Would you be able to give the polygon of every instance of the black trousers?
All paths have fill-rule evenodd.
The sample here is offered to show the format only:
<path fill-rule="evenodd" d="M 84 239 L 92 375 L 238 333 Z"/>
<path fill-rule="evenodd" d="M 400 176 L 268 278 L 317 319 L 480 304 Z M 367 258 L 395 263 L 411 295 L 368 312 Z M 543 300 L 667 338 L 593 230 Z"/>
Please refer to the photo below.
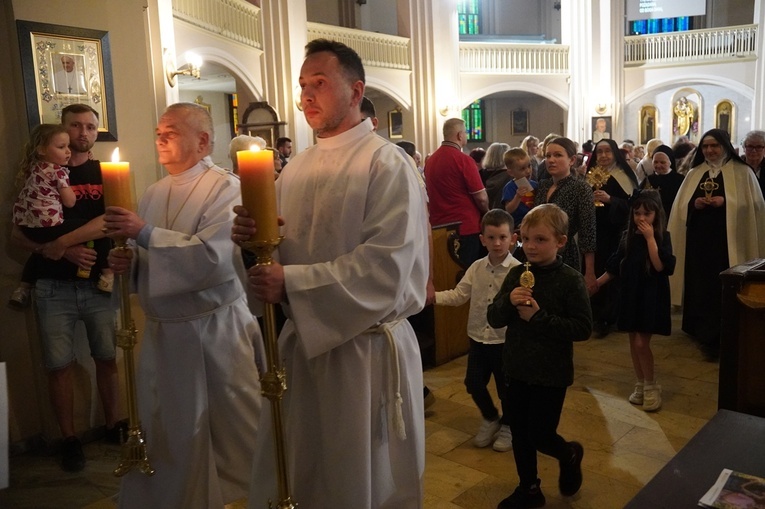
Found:
<path fill-rule="evenodd" d="M 502 355 L 504 344 L 484 344 L 471 339 L 468 357 L 466 374 L 464 382 L 468 393 L 470 394 L 485 420 L 492 421 L 497 419 L 499 413 L 487 388 L 489 382 L 493 374 L 502 410 L 501 424 L 509 425 L 509 413 L 506 407 L 506 389 L 502 367 Z"/>
<path fill-rule="evenodd" d="M 538 477 L 537 464 L 537 451 L 560 460 L 569 460 L 572 453 L 571 447 L 557 432 L 567 387 L 548 387 L 530 384 L 514 379 L 509 379 L 507 389 L 508 410 L 510 415 L 510 426 L 513 438 L 513 452 L 521 486 L 530 486 L 536 483 Z"/>

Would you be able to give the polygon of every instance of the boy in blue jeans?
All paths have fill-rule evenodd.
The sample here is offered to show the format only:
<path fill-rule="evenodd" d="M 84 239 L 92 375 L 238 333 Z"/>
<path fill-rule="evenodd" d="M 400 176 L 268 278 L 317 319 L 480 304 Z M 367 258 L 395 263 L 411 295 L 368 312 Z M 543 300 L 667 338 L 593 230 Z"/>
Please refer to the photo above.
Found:
<path fill-rule="evenodd" d="M 558 459 L 560 468 L 558 485 L 561 495 L 571 496 L 578 492 L 582 483 L 581 463 L 584 450 L 578 442 L 568 442 L 556 433 L 567 389 L 573 382 L 573 342 L 588 340 L 592 330 L 592 317 L 588 294 L 582 274 L 564 263 L 558 252 L 567 242 L 568 216 L 555 204 L 542 204 L 528 212 L 521 226 L 523 248 L 528 264 L 511 270 L 487 312 L 488 323 L 493 327 L 507 327 L 503 360 L 507 386 L 507 403 L 513 440 L 513 451 L 520 483 L 515 492 L 500 502 L 497 509 L 522 509 L 543 507 L 545 502 L 537 475 L 537 450 Z"/>
<path fill-rule="evenodd" d="M 509 414 L 506 410 L 504 378 L 502 372 L 502 356 L 506 328 L 494 329 L 487 324 L 486 317 L 487 306 L 496 294 L 510 269 L 521 263 L 512 256 L 511 249 L 515 247 L 517 236 L 514 232 L 514 221 L 510 214 L 500 209 L 492 209 L 485 214 L 481 223 L 480 241 L 490 254 L 473 263 L 453 290 L 436 292 L 435 305 L 459 306 L 470 300 L 470 304 L 467 331 L 470 341 L 465 386 L 482 414 L 483 422 L 473 442 L 476 447 L 485 447 L 493 443 L 494 451 L 505 452 L 512 448 L 512 439 L 509 423 Z M 493 375 L 502 407 L 501 417 L 486 386 Z"/>

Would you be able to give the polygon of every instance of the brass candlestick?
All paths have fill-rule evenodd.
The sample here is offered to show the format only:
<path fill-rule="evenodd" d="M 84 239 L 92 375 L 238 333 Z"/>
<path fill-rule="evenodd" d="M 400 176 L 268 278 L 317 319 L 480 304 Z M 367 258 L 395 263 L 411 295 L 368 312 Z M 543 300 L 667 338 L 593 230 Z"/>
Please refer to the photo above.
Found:
<path fill-rule="evenodd" d="M 120 289 L 120 301 L 121 327 L 116 331 L 117 339 L 117 344 L 123 351 L 129 421 L 128 437 L 121 447 L 121 459 L 119 465 L 112 473 L 120 478 L 134 468 L 138 468 L 141 473 L 151 476 L 155 473 L 147 457 L 146 446 L 141 425 L 138 414 L 135 375 L 134 347 L 137 343 L 137 330 L 131 312 L 129 296 L 129 279 L 126 274 L 121 274 L 117 276 Z M 116 239 L 117 249 L 127 250 L 125 239 Z"/>
<path fill-rule="evenodd" d="M 602 188 L 602 186 L 606 184 L 610 176 L 607 170 L 599 166 L 595 166 L 586 173 L 586 179 L 588 184 L 596 191 Z M 597 207 L 603 207 L 604 203 L 599 200 L 595 200 L 593 204 Z"/>
<path fill-rule="evenodd" d="M 261 376 L 261 393 L 270 400 L 272 412 L 272 426 L 274 434 L 279 499 L 275 509 L 295 509 L 298 504 L 291 499 L 287 469 L 281 403 L 284 393 L 287 389 L 286 372 L 280 361 L 277 340 L 274 304 L 263 302 L 264 329 L 263 333 L 267 364 L 267 372 Z M 273 252 L 281 242 L 282 236 L 274 240 L 264 241 L 248 241 L 242 243 L 242 247 L 254 253 L 256 257 L 256 265 L 271 265 L 273 261 Z M 269 499 L 269 508 L 274 507 Z"/>

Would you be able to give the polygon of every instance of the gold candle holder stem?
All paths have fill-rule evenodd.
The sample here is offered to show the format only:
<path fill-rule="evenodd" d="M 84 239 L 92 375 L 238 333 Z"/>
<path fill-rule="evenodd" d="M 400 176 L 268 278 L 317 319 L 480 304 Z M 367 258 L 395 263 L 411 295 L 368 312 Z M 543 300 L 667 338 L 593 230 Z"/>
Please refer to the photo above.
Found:
<path fill-rule="evenodd" d="M 280 361 L 277 340 L 275 312 L 275 305 L 270 303 L 263 303 L 263 315 L 264 329 L 263 334 L 266 357 L 267 371 L 261 377 L 261 393 L 271 402 L 272 418 L 272 426 L 274 435 L 279 499 L 275 509 L 295 509 L 298 505 L 291 499 L 287 466 L 285 440 L 281 404 L 284 393 L 287 389 L 286 372 Z M 242 247 L 254 253 L 256 257 L 256 265 L 271 265 L 273 261 L 273 253 L 281 241 L 281 237 L 274 240 L 266 241 L 251 241 L 243 243 Z M 273 508 L 272 501 L 268 501 L 269 508 Z"/>
<path fill-rule="evenodd" d="M 129 276 L 121 273 L 117 278 L 120 289 L 120 327 L 117 331 L 117 344 L 123 351 L 123 357 L 126 385 L 126 392 L 129 422 L 128 435 L 121 447 L 121 457 L 119 465 L 112 473 L 116 476 L 121 477 L 136 467 L 143 474 L 152 476 L 155 472 L 148 459 L 146 452 L 146 447 L 137 407 L 137 395 L 135 377 L 135 369 L 134 348 L 137 343 L 137 331 L 132 315 L 130 304 Z M 118 239 L 116 249 L 128 250 L 124 239 Z"/>

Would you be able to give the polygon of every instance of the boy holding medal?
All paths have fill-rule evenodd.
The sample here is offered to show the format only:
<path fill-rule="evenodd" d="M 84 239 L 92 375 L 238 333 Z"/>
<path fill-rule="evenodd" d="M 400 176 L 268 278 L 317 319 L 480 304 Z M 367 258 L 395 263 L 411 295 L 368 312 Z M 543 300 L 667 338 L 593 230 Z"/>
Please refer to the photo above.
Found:
<path fill-rule="evenodd" d="M 573 342 L 589 339 L 592 328 L 592 318 L 587 290 L 581 273 L 563 263 L 558 253 L 567 242 L 568 216 L 555 204 L 544 204 L 536 207 L 527 214 L 521 226 L 524 253 L 528 262 L 525 266 L 512 268 L 487 311 L 488 324 L 495 328 L 506 327 L 503 369 L 507 384 L 507 404 L 513 441 L 513 451 L 520 482 L 518 488 L 498 505 L 498 509 L 542 507 L 545 503 L 537 473 L 537 450 L 560 460 L 559 490 L 563 496 L 571 496 L 578 492 L 582 482 L 581 463 L 584 451 L 580 443 L 564 441 L 557 431 L 567 387 L 573 383 Z"/>

